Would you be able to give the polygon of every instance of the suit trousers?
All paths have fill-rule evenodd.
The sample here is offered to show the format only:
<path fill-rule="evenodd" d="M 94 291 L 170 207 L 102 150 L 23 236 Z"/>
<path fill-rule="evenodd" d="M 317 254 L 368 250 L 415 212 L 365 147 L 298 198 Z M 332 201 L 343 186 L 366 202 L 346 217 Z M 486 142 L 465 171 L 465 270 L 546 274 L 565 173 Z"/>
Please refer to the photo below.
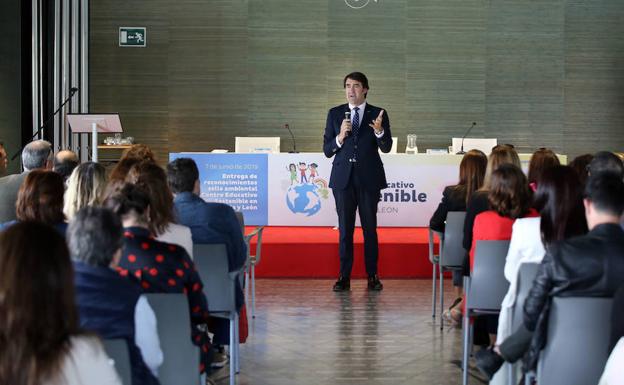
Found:
<path fill-rule="evenodd" d="M 365 183 L 356 171 L 357 163 L 353 163 L 348 184 L 344 190 L 333 189 L 339 221 L 339 243 L 340 265 L 340 275 L 345 278 L 350 278 L 353 262 L 353 239 L 356 211 L 358 209 L 364 237 L 364 255 L 366 271 L 369 276 L 377 274 L 378 246 L 378 241 L 376 229 L 377 225 L 377 210 L 380 194 L 379 190 L 365 189 Z"/>

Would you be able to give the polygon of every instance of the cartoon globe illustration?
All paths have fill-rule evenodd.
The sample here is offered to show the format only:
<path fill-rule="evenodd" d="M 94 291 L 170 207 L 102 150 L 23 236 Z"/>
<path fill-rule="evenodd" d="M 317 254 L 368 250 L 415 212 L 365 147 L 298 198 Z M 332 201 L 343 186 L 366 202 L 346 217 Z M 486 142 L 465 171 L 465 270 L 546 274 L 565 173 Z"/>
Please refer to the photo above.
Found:
<path fill-rule="evenodd" d="M 321 199 L 317 192 L 317 187 L 313 184 L 302 184 L 300 185 L 290 186 L 287 191 L 286 196 L 286 203 L 289 209 L 294 213 L 304 214 L 307 216 L 311 216 L 317 213 L 321 208 Z"/>

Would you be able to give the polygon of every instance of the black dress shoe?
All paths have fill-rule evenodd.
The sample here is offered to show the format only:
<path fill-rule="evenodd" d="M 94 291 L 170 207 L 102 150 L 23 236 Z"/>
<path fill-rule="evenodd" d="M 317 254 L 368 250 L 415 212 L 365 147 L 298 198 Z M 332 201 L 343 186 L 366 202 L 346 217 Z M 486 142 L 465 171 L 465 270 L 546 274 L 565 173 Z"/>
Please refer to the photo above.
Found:
<path fill-rule="evenodd" d="M 335 292 L 339 292 L 346 291 L 350 290 L 350 279 L 341 276 L 336 282 L 333 287 L 333 291 Z"/>
<path fill-rule="evenodd" d="M 381 291 L 383 288 L 383 286 L 379 279 L 377 275 L 373 275 L 368 277 L 368 289 L 370 290 L 377 291 Z"/>
<path fill-rule="evenodd" d="M 475 355 L 476 365 L 480 372 L 490 381 L 494 375 L 500 368 L 504 364 L 504 359 L 490 348 L 486 349 L 479 350 Z"/>

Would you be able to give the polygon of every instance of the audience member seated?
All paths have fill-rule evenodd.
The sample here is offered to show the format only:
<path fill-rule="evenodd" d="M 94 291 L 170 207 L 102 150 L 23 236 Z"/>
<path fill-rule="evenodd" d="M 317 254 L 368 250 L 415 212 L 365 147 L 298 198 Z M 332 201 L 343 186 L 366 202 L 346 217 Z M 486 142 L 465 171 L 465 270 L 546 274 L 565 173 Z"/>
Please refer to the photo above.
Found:
<path fill-rule="evenodd" d="M 67 180 L 73 171 L 80 163 L 78 156 L 76 153 L 70 150 L 62 150 L 57 153 L 54 157 L 53 166 L 53 171 L 57 172 L 62 176 L 64 181 L 67 182 Z"/>
<path fill-rule="evenodd" d="M 540 178 L 534 198 L 534 208 L 540 212 L 540 217 L 520 218 L 515 221 L 512 228 L 512 234 L 504 271 L 505 277 L 510 283 L 509 289 L 502 303 L 498 323 L 497 342 L 499 344 L 513 332 L 509 327 L 511 310 L 515 305 L 518 270 L 523 263 L 540 263 L 545 253 L 545 247 L 551 243 L 586 233 L 587 229 L 582 198 L 582 187 L 576 172 L 570 167 L 557 165 L 544 170 Z"/>
<path fill-rule="evenodd" d="M 534 193 L 537 190 L 538 184 L 544 170 L 557 165 L 561 165 L 557 155 L 552 150 L 545 148 L 540 148 L 532 154 L 528 168 L 528 175 L 527 175 L 529 186 Z"/>
<path fill-rule="evenodd" d="M 203 284 L 190 257 L 182 247 L 155 240 L 149 229 L 150 204 L 148 195 L 138 187 L 127 183 L 119 192 L 106 200 L 105 205 L 121 217 L 124 233 L 122 253 L 118 269 L 120 275 L 139 280 L 144 292 L 149 293 L 185 293 L 188 299 L 191 322 L 192 339 L 193 343 L 201 348 L 202 357 L 200 370 L 204 371 L 210 364 L 210 340 L 208 335 L 205 331 L 209 320 L 208 306 L 203 291 Z"/>
<path fill-rule="evenodd" d="M 126 181 L 135 185 L 147 192 L 150 202 L 150 211 L 149 224 L 151 232 L 155 235 L 157 240 L 182 246 L 192 259 L 193 243 L 190 229 L 188 227 L 175 223 L 174 214 L 174 210 L 173 195 L 167 182 L 167 174 L 161 167 L 152 162 L 141 162 L 133 166 L 127 176 Z"/>
<path fill-rule="evenodd" d="M 68 221 L 71 220 L 74 216 L 81 208 L 89 206 L 100 206 L 103 201 L 103 196 L 106 185 L 106 170 L 101 164 L 92 162 L 87 162 L 76 167 L 70 176 L 67 182 L 67 188 L 64 195 L 64 207 L 63 211 Z"/>
<path fill-rule="evenodd" d="M 624 282 L 624 231 L 619 225 L 620 217 L 624 211 L 624 183 L 619 175 L 606 172 L 591 175 L 585 189 L 584 205 L 589 234 L 550 244 L 540 266 L 532 287 L 524 305 L 524 321 L 522 326 L 500 344 L 491 349 L 484 349 L 476 354 L 477 368 L 490 379 L 505 361 L 514 362 L 526 355 L 525 369 L 533 369 L 545 340 L 550 300 L 553 296 L 570 297 L 611 297 Z"/>
<path fill-rule="evenodd" d="M 228 205 L 220 203 L 208 203 L 199 197 L 200 189 L 199 172 L 194 160 L 187 158 L 179 158 L 168 164 L 167 171 L 169 184 L 175 195 L 174 200 L 175 209 L 180 223 L 191 228 L 193 243 L 226 243 L 230 271 L 238 270 L 244 265 L 247 255 L 246 247 L 238 220 L 234 210 Z M 228 329 L 228 322 L 224 319 L 218 319 L 212 322 L 215 328 L 214 344 L 220 346 L 229 344 Z M 244 300 L 243 290 L 237 280 L 236 300 L 238 309 L 242 307 Z"/>
<path fill-rule="evenodd" d="M 65 239 L 52 228 L 45 224 L 34 222 L 21 222 L 0 233 L 0 384 L 20 385 L 24 384 L 51 385 L 122 385 L 97 336 L 83 332 L 79 326 L 78 315 L 74 300 L 73 272 Z"/>
<path fill-rule="evenodd" d="M 467 204 L 466 211 L 466 216 L 464 226 L 463 248 L 468 252 L 472 246 L 473 228 L 475 217 L 479 214 L 490 209 L 488 198 L 488 192 L 490 188 L 492 174 L 501 164 L 513 164 L 519 168 L 521 167 L 518 155 L 514 148 L 508 145 L 497 145 L 489 156 L 484 179 L 483 186 L 473 194 Z M 467 262 L 464 273 L 468 274 Z"/>
<path fill-rule="evenodd" d="M 576 157 L 567 165 L 574 169 L 579 177 L 580 182 L 583 187 L 585 186 L 588 176 L 588 169 L 589 165 L 593 158 L 593 154 L 585 154 Z"/>
<path fill-rule="evenodd" d="M 477 215 L 474 222 L 472 246 L 469 253 L 470 259 L 470 272 L 473 270 L 475 251 L 477 242 L 481 240 L 511 240 L 512 226 L 518 218 L 533 217 L 538 215 L 537 211 L 531 208 L 531 193 L 525 176 L 520 168 L 512 164 L 502 164 L 491 174 L 490 187 L 488 191 L 488 198 L 490 209 Z M 491 346 L 495 343 L 498 319 L 496 315 L 480 317 L 485 323 Z"/>
<path fill-rule="evenodd" d="M 433 230 L 440 232 L 444 232 L 447 213 L 451 211 L 465 211 L 467 203 L 475 191 L 482 187 L 487 162 L 487 158 L 485 154 L 479 150 L 469 150 L 463 157 L 459 169 L 459 181 L 457 185 L 449 186 L 445 187 L 441 201 L 431 218 L 429 227 Z M 455 291 L 456 299 L 445 313 L 445 317 L 450 317 L 450 311 L 461 303 L 462 296 L 463 276 L 461 271 L 453 270 L 453 284 Z"/>
<path fill-rule="evenodd" d="M 592 160 L 589 164 L 588 169 L 588 174 L 590 177 L 599 173 L 606 172 L 611 172 L 624 177 L 624 164 L 620 158 L 620 157 L 611 152 L 606 151 L 602 151 L 595 154 Z"/>
<path fill-rule="evenodd" d="M 7 172 L 8 162 L 9 161 L 7 153 L 3 142 L 0 142 L 0 177 L 1 177 L 5 176 Z"/>
<path fill-rule="evenodd" d="M 155 155 L 149 146 L 142 144 L 134 144 L 129 148 L 122 153 L 121 160 L 126 159 L 132 159 L 140 161 L 149 161 L 155 163 L 157 163 Z"/>
<path fill-rule="evenodd" d="M 47 141 L 37 140 L 26 145 L 22 152 L 22 164 L 24 171 L 20 174 L 10 175 L 0 178 L 0 223 L 11 221 L 16 219 L 16 204 L 18 191 L 26 176 L 31 170 L 42 169 L 51 169 L 53 153 L 51 144 Z"/>
<path fill-rule="evenodd" d="M 160 347 L 155 315 L 144 297 L 139 283 L 122 277 L 115 271 L 121 255 L 122 241 L 122 226 L 118 217 L 110 209 L 90 207 L 85 207 L 76 213 L 68 227 L 67 240 L 74 268 L 76 299 L 80 317 L 80 325 L 83 329 L 93 331 L 106 339 L 126 339 L 128 346 L 131 364 L 133 385 L 157 384 L 157 371 L 163 360 L 163 355 Z"/>
<path fill-rule="evenodd" d="M 66 230 L 67 226 L 63 212 L 63 204 L 64 184 L 62 178 L 59 174 L 52 171 L 39 170 L 35 170 L 28 173 L 23 183 L 19 189 L 16 206 L 16 220 L 11 221 L 0 224 L 0 231 L 18 222 L 29 221 L 38 221 L 53 226 L 60 234 L 64 235 Z"/>

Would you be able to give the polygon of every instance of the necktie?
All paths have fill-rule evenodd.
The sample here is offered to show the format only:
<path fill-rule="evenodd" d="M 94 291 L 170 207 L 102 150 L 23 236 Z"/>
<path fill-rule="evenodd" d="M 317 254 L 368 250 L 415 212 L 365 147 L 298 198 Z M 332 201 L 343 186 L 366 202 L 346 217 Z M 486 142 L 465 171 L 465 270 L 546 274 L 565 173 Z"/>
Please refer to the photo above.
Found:
<path fill-rule="evenodd" d="M 354 115 L 352 125 L 353 136 L 357 137 L 359 129 L 360 120 L 359 113 L 359 107 L 355 107 L 354 110 Z"/>

